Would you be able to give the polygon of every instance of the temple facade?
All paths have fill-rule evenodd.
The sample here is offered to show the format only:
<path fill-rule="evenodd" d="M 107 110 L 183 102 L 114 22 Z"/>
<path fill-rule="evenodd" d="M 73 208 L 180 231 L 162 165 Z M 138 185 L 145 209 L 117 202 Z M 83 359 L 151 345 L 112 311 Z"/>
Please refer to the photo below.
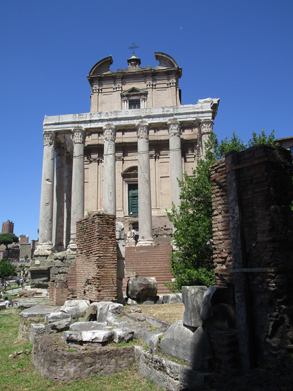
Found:
<path fill-rule="evenodd" d="M 76 249 L 76 222 L 85 215 L 94 211 L 102 211 L 116 216 L 116 220 L 122 222 L 128 235 L 128 245 L 143 246 L 170 242 L 172 230 L 165 211 L 171 209 L 172 203 L 178 206 L 180 189 L 177 179 L 182 179 L 185 169 L 189 175 L 196 166 L 197 159 L 205 154 L 204 143 L 213 129 L 213 122 L 217 113 L 219 99 L 201 99 L 195 104 L 181 105 L 181 95 L 179 85 L 182 70 L 173 58 L 161 52 L 155 52 L 155 58 L 159 63 L 157 67 L 141 67 L 141 60 L 134 55 L 128 60 L 128 68 L 111 71 L 112 56 L 105 58 L 93 66 L 87 77 L 91 88 L 91 105 L 89 113 L 51 116 L 45 116 L 43 126 L 44 147 L 40 215 L 39 242 L 34 256 L 50 254 L 52 248 L 58 251 L 67 250 L 73 253 Z"/>

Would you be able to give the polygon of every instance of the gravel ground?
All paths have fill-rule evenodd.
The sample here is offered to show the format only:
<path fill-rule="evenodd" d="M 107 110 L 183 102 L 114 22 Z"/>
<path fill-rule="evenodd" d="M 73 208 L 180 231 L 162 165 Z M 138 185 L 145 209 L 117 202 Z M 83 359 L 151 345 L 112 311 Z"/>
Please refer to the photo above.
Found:
<path fill-rule="evenodd" d="M 173 323 L 178 320 L 181 320 L 183 315 L 184 307 L 183 303 L 178 303 L 174 304 L 151 305 L 126 306 L 125 310 L 126 313 L 130 313 L 131 309 L 135 307 L 141 310 L 140 314 L 143 316 L 148 316 L 168 322 L 172 324 Z"/>

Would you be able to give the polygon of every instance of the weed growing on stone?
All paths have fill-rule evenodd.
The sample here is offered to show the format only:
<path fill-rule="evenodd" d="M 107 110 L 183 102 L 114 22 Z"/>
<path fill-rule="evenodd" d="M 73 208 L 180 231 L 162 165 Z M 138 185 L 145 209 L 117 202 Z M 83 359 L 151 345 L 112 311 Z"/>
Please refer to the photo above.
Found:
<path fill-rule="evenodd" d="M 36 371 L 31 362 L 31 356 L 32 344 L 28 341 L 18 339 L 19 316 L 10 310 L 2 310 L 0 317 L 0 370 L 1 378 L 0 385 L 1 391 L 12 391 L 16 390 L 21 391 L 33 390 L 44 391 L 50 390 L 71 391 L 78 391 L 82 390 L 93 391 L 127 391 L 131 390 L 140 391 L 160 391 L 160 389 L 151 382 L 140 377 L 137 372 L 137 368 L 135 365 L 123 372 L 108 376 L 98 375 L 93 375 L 87 378 L 68 382 L 56 382 L 44 378 Z"/>
<path fill-rule="evenodd" d="M 126 342 L 114 343 L 112 344 L 116 347 L 130 346 L 133 345 L 138 345 L 137 341 L 130 341 Z"/>

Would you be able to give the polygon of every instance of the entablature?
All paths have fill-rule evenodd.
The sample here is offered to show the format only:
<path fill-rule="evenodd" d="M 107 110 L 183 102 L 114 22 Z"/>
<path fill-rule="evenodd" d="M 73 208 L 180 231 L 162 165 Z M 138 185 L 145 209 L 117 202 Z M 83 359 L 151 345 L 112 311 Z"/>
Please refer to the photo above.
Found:
<path fill-rule="evenodd" d="M 121 110 L 102 112 L 97 112 L 74 114 L 51 116 L 45 116 L 43 124 L 43 132 L 50 131 L 66 134 L 71 132 L 74 127 L 81 126 L 87 132 L 96 129 L 101 129 L 107 123 L 111 121 L 116 128 L 136 127 L 139 121 L 144 120 L 150 125 L 166 123 L 172 119 L 177 119 L 183 125 L 190 123 L 206 121 L 213 121 L 216 115 L 220 99 L 207 98 L 199 101 L 196 105 L 187 105 L 163 107 L 158 107 L 127 110 Z"/>

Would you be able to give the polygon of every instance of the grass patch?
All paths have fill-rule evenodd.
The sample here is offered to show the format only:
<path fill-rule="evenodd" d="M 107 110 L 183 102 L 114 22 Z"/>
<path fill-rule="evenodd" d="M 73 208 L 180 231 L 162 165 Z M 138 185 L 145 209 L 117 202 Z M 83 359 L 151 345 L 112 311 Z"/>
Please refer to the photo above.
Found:
<path fill-rule="evenodd" d="M 19 323 L 19 316 L 7 310 L 2 310 L 0 315 L 0 362 L 1 384 L 1 390 L 10 391 L 16 390 L 21 391 L 35 390 L 42 391 L 50 390 L 75 391 L 87 390 L 88 391 L 122 391 L 126 390 L 145 391 L 159 391 L 160 389 L 151 382 L 138 376 L 136 366 L 129 368 L 125 371 L 110 376 L 96 375 L 92 375 L 86 379 L 82 379 L 69 382 L 55 382 L 44 378 L 36 371 L 31 362 L 30 353 L 32 349 L 32 344 L 27 341 L 20 340 L 17 338 Z M 13 357 L 9 358 L 10 354 Z"/>

